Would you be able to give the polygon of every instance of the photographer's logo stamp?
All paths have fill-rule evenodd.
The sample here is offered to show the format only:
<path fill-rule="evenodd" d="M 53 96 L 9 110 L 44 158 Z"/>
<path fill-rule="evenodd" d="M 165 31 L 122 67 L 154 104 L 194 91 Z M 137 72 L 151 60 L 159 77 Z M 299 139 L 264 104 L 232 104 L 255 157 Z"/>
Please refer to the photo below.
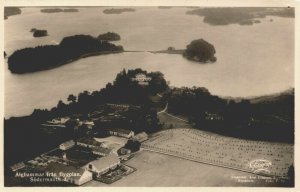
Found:
<path fill-rule="evenodd" d="M 262 159 L 254 159 L 256 160 L 252 160 L 249 165 L 250 169 L 254 172 L 252 173 L 257 173 L 270 174 L 270 172 L 269 168 L 272 166 L 272 162 L 268 160 Z"/>

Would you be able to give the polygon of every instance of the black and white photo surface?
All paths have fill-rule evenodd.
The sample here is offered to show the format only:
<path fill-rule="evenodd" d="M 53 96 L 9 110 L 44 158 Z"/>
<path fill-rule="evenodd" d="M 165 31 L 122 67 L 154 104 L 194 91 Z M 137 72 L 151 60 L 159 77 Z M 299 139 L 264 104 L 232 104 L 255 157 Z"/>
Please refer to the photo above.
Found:
<path fill-rule="evenodd" d="M 4 6 L 4 111 L 4 187 L 22 186 L 111 187 L 294 187 L 295 106 L 294 102 L 295 86 L 295 10 L 294 6 L 278 7 L 213 7 L 195 6 Z"/>

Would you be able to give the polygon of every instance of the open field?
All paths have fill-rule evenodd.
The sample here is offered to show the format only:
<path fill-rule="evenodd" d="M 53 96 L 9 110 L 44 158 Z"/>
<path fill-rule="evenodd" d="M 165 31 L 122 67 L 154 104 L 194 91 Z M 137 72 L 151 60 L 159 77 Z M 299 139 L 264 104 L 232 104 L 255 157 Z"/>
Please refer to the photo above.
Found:
<path fill-rule="evenodd" d="M 133 158 L 126 162 L 127 165 L 137 168 L 137 171 L 109 185 L 95 181 L 89 182 L 82 186 L 94 186 L 113 187 L 124 186 L 128 187 L 132 186 L 149 187 L 191 187 L 236 186 L 262 187 L 271 186 L 283 186 L 282 182 L 278 180 L 278 181 L 268 178 L 261 178 L 254 174 L 239 171 L 191 161 L 171 156 L 148 151 L 139 151 Z"/>
<path fill-rule="evenodd" d="M 284 177 L 287 176 L 289 166 L 293 164 L 293 145 L 289 144 L 254 141 L 252 141 L 222 136 L 198 130 L 182 128 L 183 129 L 173 129 L 162 131 L 153 135 L 151 138 L 142 144 L 142 148 L 148 150 L 175 156 L 199 162 L 202 162 L 210 164 L 239 170 L 267 175 Z"/>
<path fill-rule="evenodd" d="M 178 128 L 191 128 L 192 126 L 184 119 L 180 119 L 176 117 L 171 115 L 171 114 L 164 112 L 160 113 L 158 113 L 158 117 L 160 121 L 163 125 L 163 129 Z"/>

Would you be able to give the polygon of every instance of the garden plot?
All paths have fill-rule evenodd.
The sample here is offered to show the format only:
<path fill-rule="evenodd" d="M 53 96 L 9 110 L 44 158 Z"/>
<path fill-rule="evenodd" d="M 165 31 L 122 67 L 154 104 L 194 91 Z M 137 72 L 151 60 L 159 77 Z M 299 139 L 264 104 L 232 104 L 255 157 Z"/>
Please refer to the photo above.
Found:
<path fill-rule="evenodd" d="M 293 163 L 293 145 L 290 144 L 253 141 L 222 136 L 194 129 L 186 129 L 172 129 L 163 131 L 156 134 L 142 144 L 142 149 L 158 152 L 191 160 L 234 169 L 260 174 L 285 177 L 287 174 L 289 168 Z"/>

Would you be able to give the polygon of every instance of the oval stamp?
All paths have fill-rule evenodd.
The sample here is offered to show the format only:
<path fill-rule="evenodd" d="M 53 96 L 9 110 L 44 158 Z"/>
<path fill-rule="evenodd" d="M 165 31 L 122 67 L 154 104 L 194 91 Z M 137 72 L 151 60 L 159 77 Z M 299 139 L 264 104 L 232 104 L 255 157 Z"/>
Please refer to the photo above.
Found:
<path fill-rule="evenodd" d="M 272 164 L 272 162 L 268 160 L 262 159 L 254 159 L 256 160 L 252 160 L 249 165 L 250 169 L 255 173 L 261 173 L 270 174 L 270 170 L 269 169 Z"/>

